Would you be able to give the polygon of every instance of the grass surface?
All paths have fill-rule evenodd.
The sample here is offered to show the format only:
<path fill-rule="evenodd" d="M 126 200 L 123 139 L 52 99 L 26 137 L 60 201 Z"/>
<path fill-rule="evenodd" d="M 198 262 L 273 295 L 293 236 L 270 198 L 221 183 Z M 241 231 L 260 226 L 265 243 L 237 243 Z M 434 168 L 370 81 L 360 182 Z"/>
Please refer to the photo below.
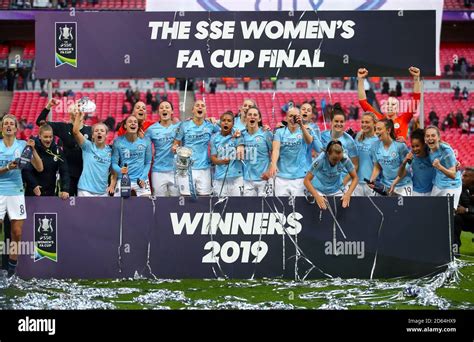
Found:
<path fill-rule="evenodd" d="M 463 232 L 461 254 L 466 255 L 461 258 L 471 264 L 461 269 L 459 280 L 448 282 L 433 292 L 423 290 L 422 296 L 404 295 L 404 289 L 408 286 L 429 289 L 431 285 L 429 281 L 409 280 L 377 281 L 357 280 L 317 280 L 300 283 L 275 279 L 252 280 L 207 280 L 185 279 L 180 281 L 135 279 L 123 280 L 102 280 L 50 281 L 40 280 L 27 282 L 20 280 L 18 284 L 0 291 L 0 309 L 2 305 L 2 294 L 5 299 L 2 307 L 25 308 L 70 308 L 71 303 L 81 300 L 80 304 L 72 304 L 72 308 L 95 308 L 92 303 L 99 303 L 107 308 L 126 309 L 209 309 L 292 309 L 296 308 L 317 309 L 431 309 L 448 308 L 474 309 L 474 234 Z"/>

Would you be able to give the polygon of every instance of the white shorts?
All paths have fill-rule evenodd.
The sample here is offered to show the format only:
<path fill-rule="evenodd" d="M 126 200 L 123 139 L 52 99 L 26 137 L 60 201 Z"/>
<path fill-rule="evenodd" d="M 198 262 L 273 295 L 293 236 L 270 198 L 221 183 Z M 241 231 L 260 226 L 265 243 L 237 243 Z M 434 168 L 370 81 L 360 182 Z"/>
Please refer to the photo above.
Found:
<path fill-rule="evenodd" d="M 420 193 L 413 190 L 413 192 L 412 196 L 423 197 L 427 197 L 431 196 L 431 192 L 424 193 Z"/>
<path fill-rule="evenodd" d="M 107 192 L 103 194 L 94 193 L 84 190 L 82 190 L 78 189 L 78 197 L 107 197 L 109 196 Z"/>
<path fill-rule="evenodd" d="M 0 196 L 0 220 L 4 219 L 6 212 L 11 220 L 24 220 L 27 218 L 25 202 L 25 198 L 24 195 L 16 195 L 12 196 Z"/>
<path fill-rule="evenodd" d="M 394 193 L 397 195 L 404 197 L 408 197 L 413 195 L 413 191 L 412 186 L 410 183 L 409 185 L 396 187 L 395 186 Z"/>
<path fill-rule="evenodd" d="M 224 186 L 223 183 L 224 179 L 220 180 L 214 180 L 213 185 L 214 191 L 214 195 L 217 196 L 227 197 L 228 196 L 242 196 L 243 188 L 244 187 L 243 182 L 243 177 L 238 177 L 234 178 L 226 178 Z M 222 193 L 221 191 L 222 188 Z"/>
<path fill-rule="evenodd" d="M 459 187 L 454 189 L 441 189 L 435 186 L 434 185 L 431 194 L 431 196 L 454 196 L 454 208 L 456 209 L 459 203 L 460 197 L 462 190 L 462 186 Z"/>
<path fill-rule="evenodd" d="M 179 196 L 179 191 L 178 187 L 175 183 L 175 171 L 170 171 L 168 172 L 153 172 L 151 177 L 154 196 L 160 197 Z"/>
<path fill-rule="evenodd" d="M 271 196 L 273 195 L 273 180 L 265 181 L 264 180 L 260 181 L 253 181 L 248 180 L 244 181 L 244 196 Z"/>
<path fill-rule="evenodd" d="M 304 196 L 305 187 L 304 184 L 304 178 L 294 179 L 288 179 L 282 178 L 277 176 L 275 179 L 275 183 L 274 190 L 276 196 Z"/>
<path fill-rule="evenodd" d="M 145 185 L 142 189 L 137 182 L 132 182 L 131 185 L 131 190 L 135 192 L 137 197 L 146 197 L 151 196 L 151 192 L 150 185 L 148 180 L 145 181 Z M 118 180 L 116 188 L 114 192 L 114 197 L 120 197 L 121 195 L 121 185 L 119 181 Z"/>
<path fill-rule="evenodd" d="M 344 194 L 345 193 L 341 190 L 338 191 L 334 193 L 330 194 L 324 194 L 321 192 L 317 190 L 318 194 L 322 196 L 330 197 L 335 196 L 343 196 Z"/>
<path fill-rule="evenodd" d="M 197 195 L 202 195 L 207 196 L 211 195 L 212 191 L 211 174 L 211 168 L 206 169 L 192 170 L 192 175 L 194 187 Z M 179 189 L 180 194 L 190 196 L 189 181 L 189 176 L 177 176 L 177 181 Z"/>
<path fill-rule="evenodd" d="M 377 193 L 370 188 L 366 183 L 360 184 L 362 183 L 359 183 L 352 193 L 352 196 L 358 196 L 362 197 L 373 196 L 377 196 Z"/>

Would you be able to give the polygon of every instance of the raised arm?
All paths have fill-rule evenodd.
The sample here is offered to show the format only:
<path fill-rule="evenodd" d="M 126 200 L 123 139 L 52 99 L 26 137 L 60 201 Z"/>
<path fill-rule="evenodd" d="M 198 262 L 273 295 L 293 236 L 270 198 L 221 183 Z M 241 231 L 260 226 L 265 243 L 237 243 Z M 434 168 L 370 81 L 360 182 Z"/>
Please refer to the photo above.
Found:
<path fill-rule="evenodd" d="M 33 151 L 33 153 L 31 162 L 32 166 L 36 169 L 37 172 L 43 172 L 44 168 L 42 159 L 41 158 L 38 154 L 35 148 L 35 142 L 33 139 L 29 139 L 27 143 L 27 145 L 31 146 Z"/>
<path fill-rule="evenodd" d="M 358 71 L 357 75 L 358 83 L 358 97 L 359 101 L 363 100 L 367 100 L 366 98 L 365 87 L 364 85 L 365 79 L 368 75 L 368 70 L 364 68 L 359 68 Z"/>
<path fill-rule="evenodd" d="M 421 90 L 421 82 L 420 77 L 421 79 L 421 73 L 419 68 L 412 66 L 409 69 L 409 71 L 411 75 L 413 78 L 414 83 L 413 88 L 413 92 L 416 94 L 420 94 Z"/>
<path fill-rule="evenodd" d="M 52 107 L 57 106 L 55 105 L 59 104 L 59 101 L 53 98 L 54 99 L 49 100 L 49 101 L 45 107 L 42 111 L 37 118 L 36 123 L 37 126 L 40 126 L 42 122 L 47 121 L 47 117 Z"/>
<path fill-rule="evenodd" d="M 79 111 L 77 112 L 76 113 L 75 118 L 73 126 L 73 134 L 75 139 L 77 143 L 81 146 L 83 145 L 86 139 L 80 131 L 82 125 L 84 120 L 84 113 L 83 113 Z"/>
<path fill-rule="evenodd" d="M 358 68 L 358 93 L 359 103 L 364 112 L 370 112 L 374 113 L 377 117 L 379 119 L 383 119 L 384 115 L 379 112 L 368 103 L 366 96 L 364 83 L 366 78 L 368 75 L 368 70 L 364 68 L 360 68 L 359 70 Z"/>

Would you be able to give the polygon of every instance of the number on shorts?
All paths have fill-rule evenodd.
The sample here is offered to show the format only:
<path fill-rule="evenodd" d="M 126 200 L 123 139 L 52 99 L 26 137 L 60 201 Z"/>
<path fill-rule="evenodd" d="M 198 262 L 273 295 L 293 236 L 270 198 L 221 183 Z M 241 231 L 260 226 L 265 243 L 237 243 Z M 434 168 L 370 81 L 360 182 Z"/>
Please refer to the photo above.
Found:
<path fill-rule="evenodd" d="M 412 196 L 412 188 L 410 187 L 405 187 L 405 191 L 407 195 L 408 196 Z"/>
<path fill-rule="evenodd" d="M 22 216 L 25 212 L 25 210 L 24 205 L 20 205 L 20 213 Z"/>

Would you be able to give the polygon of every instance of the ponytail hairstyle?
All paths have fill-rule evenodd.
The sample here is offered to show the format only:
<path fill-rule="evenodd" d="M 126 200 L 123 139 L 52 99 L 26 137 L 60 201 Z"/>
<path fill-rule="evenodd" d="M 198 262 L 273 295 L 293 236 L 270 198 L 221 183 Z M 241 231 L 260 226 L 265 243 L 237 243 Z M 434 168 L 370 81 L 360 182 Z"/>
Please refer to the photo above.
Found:
<path fill-rule="evenodd" d="M 364 116 L 370 116 L 375 124 L 378 122 L 378 119 L 376 115 L 372 112 L 365 112 L 362 114 L 362 118 Z M 366 139 L 367 138 L 364 132 L 361 130 L 360 134 L 358 134 L 357 140 L 360 141 L 362 141 Z"/>
<path fill-rule="evenodd" d="M 382 122 L 387 130 L 389 130 L 390 137 L 395 141 L 396 139 L 395 133 L 394 124 L 392 120 L 387 118 L 385 118 L 381 120 L 378 122 Z"/>
<path fill-rule="evenodd" d="M 341 102 L 336 102 L 333 106 L 331 116 L 331 120 L 333 120 L 335 115 L 341 115 L 344 117 L 344 121 L 346 121 L 346 115 L 340 103 Z"/>
<path fill-rule="evenodd" d="M 325 150 L 327 155 L 334 151 L 335 152 L 343 152 L 343 150 L 342 143 L 338 140 L 331 140 L 327 145 Z"/>

